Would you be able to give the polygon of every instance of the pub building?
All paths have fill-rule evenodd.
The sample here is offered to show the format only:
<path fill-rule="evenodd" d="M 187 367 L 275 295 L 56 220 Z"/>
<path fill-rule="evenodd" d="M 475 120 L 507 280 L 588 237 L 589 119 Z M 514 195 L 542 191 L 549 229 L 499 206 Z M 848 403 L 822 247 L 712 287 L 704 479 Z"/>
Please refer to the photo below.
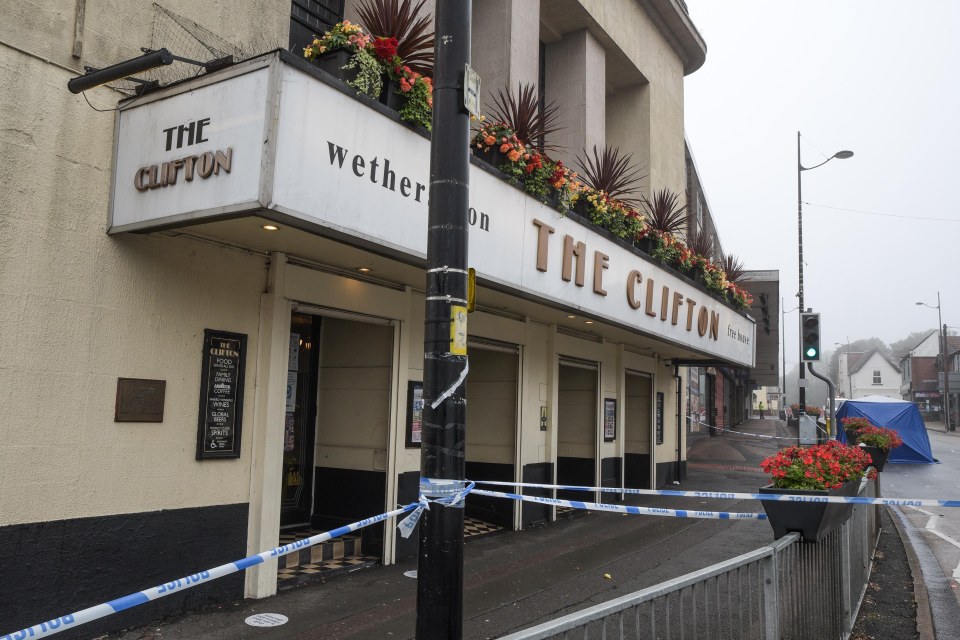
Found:
<path fill-rule="evenodd" d="M 305 27 L 300 2 L 279 21 L 275 3 L 257 2 L 225 20 L 216 6 L 124 4 L 116 17 L 91 4 L 80 17 L 89 34 L 106 33 L 115 18 L 132 25 L 152 23 L 155 11 L 179 15 L 230 41 L 274 39 L 291 44 L 124 100 L 108 86 L 86 92 L 91 105 L 117 105 L 116 114 L 99 113 L 64 88 L 81 63 L 101 66 L 151 39 L 138 25 L 116 38 L 88 36 L 76 57 L 76 25 L 30 26 L 19 50 L 0 43 L 5 58 L 46 81 L 42 94 L 25 89 L 22 72 L 4 73 L 5 97 L 18 90 L 19 109 L 3 109 L 5 128 L 33 135 L 10 143 L 11 190 L 6 190 L 3 338 L 0 557 L 6 577 L 0 584 L 1 634 L 387 511 L 417 499 L 422 379 L 429 135 L 302 58 L 303 33 L 320 33 L 355 8 L 352 1 Z M 469 479 L 654 489 L 686 474 L 686 366 L 750 368 L 755 359 L 756 321 L 690 280 L 573 214 L 562 214 L 510 184 L 489 163 L 471 159 L 468 263 L 476 270 L 476 309 L 468 318 L 466 472 Z M 560 157 L 571 166 L 578 150 L 615 141 L 646 168 L 646 188 L 686 189 L 682 78 L 702 65 L 706 49 L 681 1 L 548 3 L 532 1 L 473 4 L 473 65 L 482 78 L 484 105 L 498 89 L 529 80 L 561 108 Z M 84 628 L 81 637 L 243 597 L 263 598 L 333 565 L 391 564 L 416 554 L 416 536 L 402 540 L 391 521 L 131 610 Z M 465 514 L 473 527 L 520 530 L 558 517 L 553 507 L 470 495 Z M 62 39 L 38 31 L 62 28 Z"/>

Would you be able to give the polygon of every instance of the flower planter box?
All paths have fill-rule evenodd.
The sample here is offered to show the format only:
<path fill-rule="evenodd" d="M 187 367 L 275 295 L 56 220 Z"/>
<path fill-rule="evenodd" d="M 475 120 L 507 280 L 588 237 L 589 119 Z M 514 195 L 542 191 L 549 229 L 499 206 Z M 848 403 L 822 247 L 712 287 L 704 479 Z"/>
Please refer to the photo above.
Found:
<path fill-rule="evenodd" d="M 860 484 L 860 480 L 846 482 L 840 488 L 828 490 L 807 490 L 775 488 L 771 485 L 759 488 L 760 494 L 788 494 L 796 496 L 797 500 L 771 501 L 761 501 L 774 532 L 775 539 L 779 539 L 791 532 L 798 532 L 804 542 L 818 542 L 846 520 L 852 515 L 853 504 L 835 504 L 815 501 L 818 497 L 829 496 L 839 496 L 852 497 L 857 495 Z"/>
<path fill-rule="evenodd" d="M 650 255 L 657 246 L 656 241 L 652 238 L 646 237 L 638 239 L 634 242 L 634 246 L 635 246 L 641 251 Z"/>
<path fill-rule="evenodd" d="M 399 82 L 384 76 L 383 83 L 383 88 L 379 97 L 380 103 L 395 111 L 399 111 L 405 101 L 405 97 L 401 92 Z"/>
<path fill-rule="evenodd" d="M 358 69 L 342 69 L 350 60 L 353 55 L 351 51 L 345 48 L 340 48 L 320 55 L 315 59 L 315 63 L 324 71 L 346 83 L 355 80 L 358 73 Z"/>
<path fill-rule="evenodd" d="M 852 446 L 856 445 L 857 441 L 857 431 L 852 429 L 845 429 L 845 435 L 846 441 L 848 445 Z"/>
<path fill-rule="evenodd" d="M 483 149 L 479 149 L 474 146 L 472 151 L 474 155 L 490 165 L 494 168 L 499 170 L 499 165 L 507 162 L 507 155 L 500 152 L 498 147 L 488 147 Z"/>
<path fill-rule="evenodd" d="M 873 466 L 878 472 L 882 471 L 889 457 L 890 451 L 876 447 L 864 445 L 862 447 L 866 453 L 870 455 L 873 463 L 869 466 Z"/>
<path fill-rule="evenodd" d="M 590 203 L 585 195 L 580 195 L 580 196 L 574 205 L 572 211 L 578 215 L 584 218 L 588 219 L 589 209 Z"/>

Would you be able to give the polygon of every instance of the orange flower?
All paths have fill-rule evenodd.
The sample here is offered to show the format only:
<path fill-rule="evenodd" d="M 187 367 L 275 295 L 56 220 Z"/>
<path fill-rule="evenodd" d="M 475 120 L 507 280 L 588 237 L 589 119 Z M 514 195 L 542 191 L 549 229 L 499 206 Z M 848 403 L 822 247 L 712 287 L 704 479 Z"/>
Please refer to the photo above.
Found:
<path fill-rule="evenodd" d="M 519 160 L 520 158 L 520 154 L 518 151 L 514 150 L 508 154 L 508 158 L 511 162 L 515 162 Z"/>
<path fill-rule="evenodd" d="M 491 146 L 495 144 L 496 140 L 497 139 L 493 136 L 489 135 L 488 136 L 484 138 L 484 142 L 487 146 Z"/>
<path fill-rule="evenodd" d="M 511 146 L 509 143 L 505 143 L 501 145 L 500 150 L 501 153 L 506 153 L 510 152 L 511 148 Z M 519 158 L 519 154 L 518 152 L 518 156 Z"/>

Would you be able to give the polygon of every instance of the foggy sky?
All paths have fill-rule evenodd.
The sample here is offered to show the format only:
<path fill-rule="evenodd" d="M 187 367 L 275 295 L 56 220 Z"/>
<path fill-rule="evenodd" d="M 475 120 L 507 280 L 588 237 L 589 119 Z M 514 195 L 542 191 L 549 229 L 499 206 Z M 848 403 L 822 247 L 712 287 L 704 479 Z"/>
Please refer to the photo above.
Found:
<path fill-rule="evenodd" d="M 798 286 L 797 221 L 797 134 L 800 130 L 802 163 L 809 168 L 840 150 L 851 149 L 856 155 L 802 173 L 803 205 L 805 306 L 821 313 L 822 348 L 833 351 L 834 343 L 876 336 L 890 344 L 913 331 L 937 327 L 937 310 L 914 305 L 919 300 L 935 306 L 939 289 L 944 324 L 960 325 L 960 286 L 954 286 L 960 253 L 960 214 L 954 189 L 960 148 L 959 41 L 954 32 L 960 21 L 960 3 L 949 0 L 687 0 L 690 16 L 708 45 L 705 65 L 685 79 L 686 131 L 725 251 L 741 258 L 747 269 L 779 269 L 785 311 L 796 307 Z M 797 311 L 786 314 L 785 332 L 788 371 L 797 360 Z M 951 221 L 916 220 L 890 216 L 939 218 Z M 882 216 L 838 210 L 849 209 L 887 214 Z"/>

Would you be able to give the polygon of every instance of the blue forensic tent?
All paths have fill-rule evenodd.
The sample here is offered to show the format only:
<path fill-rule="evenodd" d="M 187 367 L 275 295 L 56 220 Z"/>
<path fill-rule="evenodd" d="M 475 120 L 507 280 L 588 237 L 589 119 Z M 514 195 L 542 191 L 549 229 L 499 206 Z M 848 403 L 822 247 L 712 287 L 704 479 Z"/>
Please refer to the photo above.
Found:
<path fill-rule="evenodd" d="M 836 412 L 838 425 L 842 418 L 865 417 L 874 425 L 897 431 L 903 441 L 903 445 L 891 451 L 888 463 L 900 463 L 931 464 L 940 462 L 932 456 L 930 443 L 923 420 L 916 405 L 910 401 L 897 400 L 880 396 L 869 396 L 864 398 L 845 401 Z M 845 432 L 841 427 L 837 432 L 837 439 L 846 443 Z"/>

